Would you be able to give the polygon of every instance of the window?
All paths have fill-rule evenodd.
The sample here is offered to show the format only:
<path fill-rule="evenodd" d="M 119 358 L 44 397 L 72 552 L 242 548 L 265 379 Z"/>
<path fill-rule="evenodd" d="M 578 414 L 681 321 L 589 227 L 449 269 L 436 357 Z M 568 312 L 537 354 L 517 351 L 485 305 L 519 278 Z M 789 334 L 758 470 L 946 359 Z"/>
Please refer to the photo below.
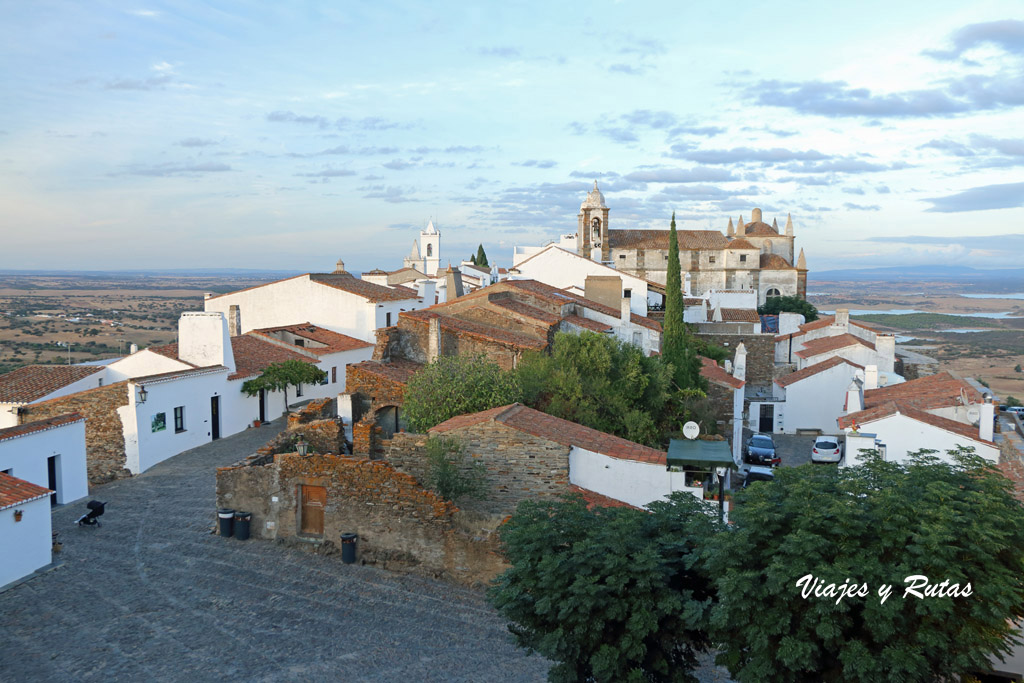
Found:
<path fill-rule="evenodd" d="M 102 377 L 98 379 L 98 387 L 102 387 L 103 385 L 103 379 Z"/>
<path fill-rule="evenodd" d="M 776 288 L 774 287 L 767 290 L 765 294 L 766 298 L 778 297 L 781 296 L 781 292 Z"/>
<path fill-rule="evenodd" d="M 185 432 L 184 413 L 184 406 L 174 407 L 174 423 L 175 433 Z"/>
<path fill-rule="evenodd" d="M 337 383 L 337 368 L 335 365 L 331 370 L 331 383 Z"/>
<path fill-rule="evenodd" d="M 709 263 L 713 264 L 716 263 L 716 257 L 714 256 L 709 256 L 709 260 L 708 258 Z"/>
<path fill-rule="evenodd" d="M 624 254 L 620 254 L 619 257 L 620 260 L 624 260 L 626 259 L 626 255 Z M 667 255 L 666 258 L 667 260 Z"/>
<path fill-rule="evenodd" d="M 739 260 L 741 263 L 745 263 L 747 259 L 747 255 L 743 254 L 742 253 L 739 257 Z"/>
<path fill-rule="evenodd" d="M 627 288 L 624 291 L 624 295 L 623 293 L 624 298 L 631 298 L 631 293 L 632 295 L 631 289 Z"/>
<path fill-rule="evenodd" d="M 304 339 L 296 338 L 294 341 L 294 345 L 298 347 L 304 347 L 305 341 Z"/>
<path fill-rule="evenodd" d="M 391 325 L 391 313 L 387 311 L 386 316 L 386 327 L 390 327 Z"/>

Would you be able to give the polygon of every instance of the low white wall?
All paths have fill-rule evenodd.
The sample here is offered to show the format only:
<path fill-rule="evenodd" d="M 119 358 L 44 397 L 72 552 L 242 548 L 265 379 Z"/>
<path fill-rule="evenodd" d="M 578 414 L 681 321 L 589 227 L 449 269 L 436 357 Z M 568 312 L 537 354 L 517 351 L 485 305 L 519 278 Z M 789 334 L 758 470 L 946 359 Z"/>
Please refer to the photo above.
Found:
<path fill-rule="evenodd" d="M 51 516 L 49 498 L 45 497 L 40 499 L 0 511 L 0 547 L 4 548 L 0 556 L 0 587 L 13 582 L 50 563 L 52 558 Z M 15 521 L 14 510 L 22 511 L 21 521 Z"/>
<path fill-rule="evenodd" d="M 703 499 L 703 489 L 684 487 L 684 472 L 669 472 L 665 465 L 640 462 L 611 457 L 573 446 L 569 454 L 569 467 L 570 483 L 595 492 L 638 507 L 642 507 L 653 501 L 666 498 L 674 491 L 687 491 Z"/>
<path fill-rule="evenodd" d="M 0 441 L 0 471 L 11 470 L 10 475 L 37 485 L 49 488 L 48 457 L 57 456 L 57 504 L 65 504 L 89 495 L 86 465 L 85 422 L 80 421 Z"/>
<path fill-rule="evenodd" d="M 945 453 L 959 445 L 974 447 L 976 454 L 995 463 L 999 462 L 999 449 L 962 436 L 902 415 L 896 414 L 874 421 L 864 426 L 870 429 L 885 446 L 887 461 L 906 462 L 908 453 L 924 449 L 932 449 L 937 451 L 934 455 L 947 462 L 953 462 Z"/>

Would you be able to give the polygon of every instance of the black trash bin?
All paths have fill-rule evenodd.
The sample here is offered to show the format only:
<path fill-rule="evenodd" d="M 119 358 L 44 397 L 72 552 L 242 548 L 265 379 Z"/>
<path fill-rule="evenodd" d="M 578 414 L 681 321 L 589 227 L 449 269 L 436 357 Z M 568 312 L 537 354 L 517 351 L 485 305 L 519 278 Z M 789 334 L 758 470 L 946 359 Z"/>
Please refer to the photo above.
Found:
<path fill-rule="evenodd" d="M 356 560 L 356 555 L 358 535 L 354 533 L 341 533 L 342 553 L 342 561 L 346 564 L 353 564 Z"/>
<path fill-rule="evenodd" d="M 229 537 L 232 535 L 233 527 L 233 519 L 235 511 L 232 509 L 218 509 L 219 527 L 219 534 L 223 537 Z"/>
<path fill-rule="evenodd" d="M 250 524 L 252 515 L 250 512 L 236 511 L 234 515 L 234 534 L 236 539 L 241 540 L 247 540 L 250 535 Z"/>

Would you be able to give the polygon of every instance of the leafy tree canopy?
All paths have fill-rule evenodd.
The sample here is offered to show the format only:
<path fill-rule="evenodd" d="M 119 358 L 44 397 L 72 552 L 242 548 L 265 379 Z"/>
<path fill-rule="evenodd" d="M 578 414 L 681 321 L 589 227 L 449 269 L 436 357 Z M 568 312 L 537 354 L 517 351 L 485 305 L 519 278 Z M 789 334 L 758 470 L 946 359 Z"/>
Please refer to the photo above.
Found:
<path fill-rule="evenodd" d="M 719 603 L 711 618 L 711 635 L 723 653 L 718 658 L 739 682 L 825 681 L 862 682 L 959 680 L 958 676 L 972 670 L 986 670 L 989 653 L 1008 653 L 1015 622 L 1024 616 L 1024 508 L 1012 494 L 1012 485 L 994 466 L 965 449 L 950 452 L 955 464 L 943 462 L 922 450 L 906 465 L 884 461 L 874 452 L 862 466 L 839 469 L 808 466 L 778 470 L 774 481 L 756 484 L 739 495 L 731 516 L 735 529 L 714 537 L 708 547 L 708 570 L 715 579 Z M 824 584 L 867 583 L 869 595 L 842 599 L 802 596 L 797 581 L 810 573 Z M 970 597 L 905 597 L 906 577 L 926 576 L 930 584 L 971 584 Z M 892 595 L 882 603 L 877 590 L 891 584 Z"/>
<path fill-rule="evenodd" d="M 297 386 L 303 384 L 315 384 L 324 381 L 327 377 L 327 373 L 313 365 L 296 359 L 291 359 L 286 361 L 267 366 L 259 377 L 245 381 L 242 386 L 241 391 L 248 396 L 257 396 L 261 390 L 284 392 L 284 401 L 286 412 L 288 403 L 287 390 L 289 386 Z"/>
<path fill-rule="evenodd" d="M 787 312 L 803 314 L 807 323 L 818 319 L 818 311 L 813 305 L 797 296 L 781 296 L 779 297 L 771 297 L 766 300 L 765 304 L 758 308 L 758 313 L 762 315 L 777 315 L 781 312 Z"/>
<path fill-rule="evenodd" d="M 481 411 L 520 401 L 521 393 L 515 373 L 506 372 L 482 355 L 460 355 L 456 356 L 441 356 L 427 365 L 408 382 L 404 397 L 403 408 L 410 429 L 417 432 L 425 432 L 432 427 L 454 416 Z"/>
<path fill-rule="evenodd" d="M 1005 405 L 1009 407 L 1018 407 L 1022 405 L 1021 401 L 1012 395 L 1007 397 L 1005 401 Z"/>
<path fill-rule="evenodd" d="M 673 495 L 671 501 L 651 504 L 652 513 L 629 508 L 588 509 L 579 495 L 561 501 L 531 500 L 521 502 L 512 518 L 501 528 L 500 539 L 512 568 L 497 579 L 488 596 L 506 619 L 519 647 L 538 652 L 556 663 L 549 672 L 548 681 L 571 683 L 582 681 L 696 681 L 692 674 L 697 654 L 709 646 L 705 630 L 712 599 L 710 581 L 696 560 L 717 524 L 714 517 L 700 511 L 703 504 L 687 493 Z"/>
<path fill-rule="evenodd" d="M 551 356 L 540 353 L 525 354 L 516 372 L 525 403 L 549 414 L 647 445 L 658 446 L 661 440 L 660 424 L 668 404 L 671 381 L 671 370 L 658 358 L 646 357 L 639 348 L 604 335 L 586 331 L 580 334 L 556 333 Z"/>
<path fill-rule="evenodd" d="M 442 435 L 432 435 L 428 438 L 426 451 L 428 467 L 426 478 L 426 485 L 446 500 L 454 502 L 461 498 L 472 498 L 481 499 L 485 496 L 487 488 L 486 467 L 480 462 L 466 456 L 463 444 L 453 437 Z"/>

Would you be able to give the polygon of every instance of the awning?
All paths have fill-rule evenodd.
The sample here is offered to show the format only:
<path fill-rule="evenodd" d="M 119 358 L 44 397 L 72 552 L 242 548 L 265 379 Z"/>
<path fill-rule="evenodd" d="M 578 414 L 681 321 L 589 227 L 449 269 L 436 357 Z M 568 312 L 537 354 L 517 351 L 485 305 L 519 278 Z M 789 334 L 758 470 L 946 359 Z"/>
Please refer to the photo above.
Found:
<path fill-rule="evenodd" d="M 732 449 L 727 441 L 717 441 L 678 439 L 673 439 L 670 443 L 666 462 L 670 466 L 682 466 L 699 467 L 710 469 L 717 467 L 727 467 L 735 469 L 735 463 L 733 459 Z"/>

